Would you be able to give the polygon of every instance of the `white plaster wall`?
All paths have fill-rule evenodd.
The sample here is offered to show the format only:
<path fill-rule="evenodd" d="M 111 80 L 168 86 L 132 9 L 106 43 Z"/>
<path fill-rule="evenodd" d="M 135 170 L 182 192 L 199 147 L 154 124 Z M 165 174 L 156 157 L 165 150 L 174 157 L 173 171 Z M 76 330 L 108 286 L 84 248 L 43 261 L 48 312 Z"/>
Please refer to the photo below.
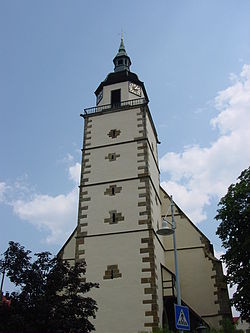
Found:
<path fill-rule="evenodd" d="M 151 204 L 151 212 L 153 220 L 153 224 L 152 224 L 155 231 L 156 231 L 159 229 L 157 228 L 161 226 L 161 206 L 160 201 L 158 198 L 157 193 L 158 195 L 160 194 L 156 192 L 153 186 L 150 181 Z"/>
<path fill-rule="evenodd" d="M 76 230 L 73 235 L 72 235 L 67 243 L 64 248 L 63 255 L 63 259 L 75 259 L 75 255 L 76 239 Z"/>
<path fill-rule="evenodd" d="M 149 277 L 149 273 L 142 273 L 142 268 L 148 267 L 149 263 L 142 263 L 142 254 L 140 254 L 141 242 L 141 237 L 148 237 L 148 232 L 142 232 L 138 233 L 133 233 L 95 237 L 85 238 L 85 247 L 87 262 L 87 280 L 100 283 L 100 288 L 91 292 L 91 296 L 96 300 L 99 307 L 96 320 L 93 321 L 97 333 L 135 333 L 140 331 L 149 332 L 151 330 L 144 327 L 144 322 L 152 322 L 152 317 L 145 317 L 145 311 L 150 311 L 150 304 L 143 304 L 143 299 L 150 299 L 150 295 L 144 295 L 144 289 L 147 285 L 141 283 L 141 277 Z M 117 264 L 122 277 L 109 280 L 103 279 L 107 265 Z"/>
<path fill-rule="evenodd" d="M 176 240 L 178 252 L 178 264 L 180 280 L 181 295 L 184 301 L 201 316 L 211 315 L 215 318 L 204 318 L 215 327 L 219 327 L 219 316 L 218 318 L 219 305 L 215 303 L 217 296 L 213 294 L 216 290 L 214 286 L 215 280 L 216 279 L 210 278 L 217 273 L 213 269 L 213 263 L 211 259 L 204 254 L 205 246 L 201 240 L 202 235 L 190 221 L 185 217 L 175 216 L 176 226 Z M 173 240 L 172 236 L 160 237 L 166 249 L 166 267 L 175 273 L 173 245 Z M 162 208 L 162 215 L 166 214 L 167 210 L 170 205 L 169 199 L 165 198 L 165 194 L 161 190 Z M 175 208 L 176 215 L 178 212 Z M 171 222 L 171 217 L 168 218 Z M 170 208 L 168 214 L 170 214 Z"/>
<path fill-rule="evenodd" d="M 183 217 L 179 216 L 175 216 L 176 228 L 176 239 L 178 247 L 184 248 L 186 247 L 195 246 L 199 246 L 203 247 L 205 245 L 201 243 L 201 238 L 202 234 L 197 231 L 192 223 L 183 215 Z M 162 215 L 171 215 L 170 203 L 170 199 L 166 198 L 164 193 L 161 189 L 160 194 L 162 205 Z M 173 244 L 172 237 L 162 237 L 162 240 L 166 249 L 171 249 L 173 248 Z M 177 214 L 179 214 L 175 207 L 174 211 L 176 215 Z M 171 222 L 171 216 L 169 216 L 167 220 Z"/>
<path fill-rule="evenodd" d="M 124 110 L 102 114 L 97 115 L 90 118 L 92 120 L 91 125 L 92 125 L 91 132 L 91 140 L 88 141 L 91 143 L 91 148 L 103 145 L 116 143 L 133 140 L 135 138 L 139 136 L 139 129 L 137 126 L 138 121 L 137 120 L 138 116 L 137 113 L 141 110 L 138 108 L 134 109 Z M 120 135 L 115 138 L 111 138 L 108 134 L 112 129 L 116 129 L 121 131 Z"/>
<path fill-rule="evenodd" d="M 144 288 L 150 288 L 150 282 L 142 284 L 141 278 L 151 278 L 151 272 L 142 272 L 142 268 L 150 268 L 150 262 L 142 262 L 142 257 L 148 257 L 148 254 L 140 254 L 140 249 L 149 245 L 140 241 L 142 237 L 149 238 L 149 231 L 142 230 L 147 228 L 146 224 L 139 225 L 137 220 L 150 218 L 150 216 L 139 214 L 146 210 L 146 206 L 139 206 L 138 202 L 145 202 L 145 197 L 139 198 L 139 193 L 145 194 L 146 189 L 138 189 L 138 185 L 143 187 L 144 183 L 137 178 L 142 169 L 138 170 L 138 166 L 144 166 L 146 161 L 137 162 L 140 145 L 132 140 L 143 135 L 138 131 L 143 129 L 138 126 L 138 119 L 142 116 L 137 114 L 140 108 L 93 115 L 86 133 L 86 148 L 97 148 L 87 150 L 85 170 L 91 173 L 84 174 L 83 178 L 88 178 L 83 192 L 88 192 L 84 197 L 91 199 L 80 203 L 82 209 L 81 214 L 86 215 L 80 220 L 81 232 L 87 232 L 87 237 L 84 238 L 84 244 L 80 244 L 78 250 L 84 250 L 80 258 L 86 258 L 87 266 L 87 280 L 100 283 L 100 288 L 91 292 L 91 296 L 97 300 L 100 310 L 94 323 L 97 333 L 123 333 L 150 332 L 151 328 L 144 328 L 145 323 L 152 323 L 153 319 L 150 315 L 145 316 L 145 311 L 151 311 L 151 304 L 143 304 L 143 300 L 152 298 L 151 294 L 144 295 Z M 121 101 L 140 98 L 128 92 L 128 81 L 110 86 L 104 87 L 102 100 L 99 105 L 110 104 L 111 90 L 121 89 Z M 108 266 L 117 264 L 122 277 L 109 280 L 102 279 Z M 159 189 L 159 179 L 158 172 L 150 150 L 149 153 L 149 170 L 157 189 Z M 150 184 L 152 198 L 151 212 L 156 225 L 160 215 L 160 204 L 155 202 L 155 191 Z M 109 211 L 115 210 L 124 216 L 124 220 L 114 224 L 105 223 L 104 218 L 110 218 Z M 115 181 L 115 185 L 122 188 L 121 192 L 112 196 L 104 195 L 105 190 L 111 185 L 110 181 Z M 161 279 L 160 263 L 165 259 L 161 249 L 157 246 L 157 276 Z M 160 322 L 162 311 L 162 297 L 161 282 L 159 282 L 158 295 Z M 115 139 L 110 138 L 108 134 L 113 128 L 122 131 Z M 147 124 L 148 132 L 153 137 L 149 140 L 156 146 L 156 139 L 152 133 L 151 124 Z M 116 160 L 105 159 L 110 153 L 119 154 Z M 133 142 L 123 144 L 126 140 Z M 121 181 L 127 178 L 131 180 Z"/>
<path fill-rule="evenodd" d="M 163 296 L 162 283 L 161 264 L 164 265 L 165 265 L 165 255 L 164 251 L 157 238 L 154 235 L 155 254 L 155 263 L 157 268 L 156 272 L 158 279 L 156 279 L 157 286 L 158 300 L 159 311 L 158 313 L 160 321 L 160 327 L 162 327 L 163 306 Z"/>
<path fill-rule="evenodd" d="M 146 111 L 146 134 L 148 139 L 148 143 L 149 167 L 149 171 L 154 184 L 157 189 L 159 188 L 159 180 L 160 182 L 159 175 L 159 171 L 157 167 L 158 163 L 157 141 L 157 139 L 153 130 L 152 125 L 149 119 L 148 113 Z"/>
<path fill-rule="evenodd" d="M 201 241 L 201 235 L 188 220 L 188 219 L 175 216 L 176 228 L 176 241 L 178 245 L 179 248 L 184 248 L 192 246 L 193 247 L 204 247 L 204 245 Z M 172 237 L 169 237 L 166 242 L 163 243 L 165 244 L 167 249 L 172 248 L 173 248 L 173 244 Z M 171 222 L 171 216 L 169 219 Z M 166 240 L 166 238 L 163 239 Z"/>
<path fill-rule="evenodd" d="M 155 230 L 157 230 L 157 226 L 161 224 L 161 207 L 159 197 L 160 197 L 159 188 L 159 171 L 156 163 L 158 163 L 157 156 L 157 147 L 156 138 L 152 128 L 151 122 L 149 120 L 148 113 L 146 113 L 146 133 L 148 140 L 147 145 L 148 143 L 148 166 L 149 172 L 152 182 L 152 183 L 150 181 L 151 202 L 151 206 L 153 221 L 153 226 Z M 154 149 L 151 149 L 153 145 Z M 154 186 L 152 185 L 153 182 Z M 155 156 L 156 160 L 154 158 Z M 157 195 L 157 200 L 156 198 Z M 157 224 L 158 221 L 158 225 Z"/>
<path fill-rule="evenodd" d="M 212 263 L 204 254 L 203 249 L 192 249 L 190 250 L 178 250 L 178 263 L 180 280 L 181 294 L 184 301 L 196 311 L 199 315 L 216 315 L 219 310 L 218 304 L 213 303 L 216 299 L 214 293 L 214 286 L 215 280 L 210 277 L 216 273 L 212 269 Z M 166 262 L 171 270 L 175 273 L 174 258 L 174 253 L 172 251 L 166 253 Z"/>
<path fill-rule="evenodd" d="M 92 183 L 96 183 L 106 181 L 136 177 L 138 176 L 137 161 L 137 142 L 132 142 L 123 145 L 111 146 L 103 147 L 96 149 L 91 150 L 88 164 L 92 165 L 90 169 L 91 170 L 90 174 L 87 174 L 87 178 L 89 179 L 88 184 Z M 109 161 L 109 159 L 104 159 L 110 153 L 121 154 L 117 159 L 113 161 Z"/>
<path fill-rule="evenodd" d="M 153 153 L 156 161 L 158 161 L 158 150 L 157 143 L 154 131 L 153 130 L 152 125 L 149 119 L 148 113 L 146 113 L 146 124 L 147 136 L 150 144 L 152 148 Z"/>
<path fill-rule="evenodd" d="M 223 319 L 221 315 L 219 315 L 212 317 L 204 318 L 210 327 L 216 329 L 216 330 L 220 330 L 221 329 L 221 325 L 219 324 Z"/>
<path fill-rule="evenodd" d="M 148 149 L 148 167 L 150 176 L 154 185 L 156 189 L 159 189 L 159 172 L 156 164 L 153 158 L 153 156 L 149 148 Z"/>
<path fill-rule="evenodd" d="M 140 219 L 139 212 L 145 210 L 144 206 L 138 207 L 138 201 L 144 201 L 144 197 L 139 200 L 138 195 L 138 187 L 140 183 L 138 179 L 129 181 L 123 182 L 116 182 L 115 185 L 122 188 L 121 192 L 114 195 L 115 196 L 104 195 L 105 190 L 115 183 L 102 184 L 97 186 L 91 186 L 85 189 L 88 191 L 87 196 L 91 198 L 91 201 L 82 201 L 81 206 L 87 205 L 89 207 L 86 211 L 87 215 L 87 219 L 83 219 L 82 222 L 87 222 L 88 226 L 81 231 L 88 230 L 88 235 L 124 231 L 139 229 L 144 229 L 146 225 L 139 225 L 138 220 Z M 119 221 L 115 224 L 104 223 L 104 219 L 110 217 L 109 211 L 117 209 L 117 212 L 121 212 L 124 217 L 124 221 Z"/>

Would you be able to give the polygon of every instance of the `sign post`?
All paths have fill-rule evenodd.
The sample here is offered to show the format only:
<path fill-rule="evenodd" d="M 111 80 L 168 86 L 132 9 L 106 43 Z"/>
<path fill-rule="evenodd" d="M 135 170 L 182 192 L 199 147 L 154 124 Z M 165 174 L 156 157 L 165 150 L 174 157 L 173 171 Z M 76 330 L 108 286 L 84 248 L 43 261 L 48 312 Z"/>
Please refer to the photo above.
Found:
<path fill-rule="evenodd" d="M 189 310 L 190 309 L 186 306 L 183 306 L 175 304 L 174 303 L 175 311 L 175 317 L 176 329 L 181 330 L 190 330 Z"/>

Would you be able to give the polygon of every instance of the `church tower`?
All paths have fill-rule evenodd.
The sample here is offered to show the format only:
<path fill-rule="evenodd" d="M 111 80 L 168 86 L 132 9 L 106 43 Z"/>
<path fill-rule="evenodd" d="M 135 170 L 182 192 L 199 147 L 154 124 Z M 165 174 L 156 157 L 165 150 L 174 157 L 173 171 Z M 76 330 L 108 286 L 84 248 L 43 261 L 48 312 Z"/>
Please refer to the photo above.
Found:
<path fill-rule="evenodd" d="M 86 280 L 100 283 L 100 288 L 96 290 L 92 296 L 98 304 L 97 318 L 94 323 L 97 333 L 132 333 L 141 331 L 148 332 L 159 325 L 162 302 L 161 290 L 157 286 L 157 279 L 160 273 L 157 266 L 154 244 L 153 228 L 157 228 L 160 216 L 159 174 L 157 150 L 157 135 L 148 106 L 148 98 L 144 85 L 130 69 L 131 61 L 125 50 L 122 38 L 119 49 L 114 59 L 114 72 L 110 73 L 95 91 L 96 97 L 96 106 L 84 110 L 84 136 L 82 154 L 82 164 L 78 221 L 76 241 L 76 252 L 75 256 L 77 260 L 85 259 L 87 264 Z"/>
<path fill-rule="evenodd" d="M 108 74 L 105 80 L 96 89 L 96 106 L 84 110 L 84 131 L 79 201 L 78 222 L 76 228 L 60 252 L 64 260 L 73 261 L 85 260 L 87 265 L 86 280 L 99 283 L 100 288 L 92 291 L 90 296 L 96 300 L 98 307 L 97 317 L 93 322 L 97 333 L 128 333 L 151 332 L 156 328 L 168 325 L 171 330 L 175 330 L 174 304 L 176 299 L 173 243 L 171 239 L 157 235 L 163 217 L 169 217 L 170 196 L 160 187 L 157 147 L 158 138 L 148 105 L 149 101 L 145 87 L 136 74 L 130 71 L 131 61 L 126 52 L 122 38 L 118 52 L 114 59 L 114 72 Z M 200 323 L 219 329 L 223 318 L 232 318 L 226 283 L 223 275 L 221 262 L 214 257 L 213 248 L 209 240 L 192 222 L 174 202 L 174 213 L 177 227 L 176 232 L 182 301 L 190 310 L 190 323 L 192 332 Z"/>

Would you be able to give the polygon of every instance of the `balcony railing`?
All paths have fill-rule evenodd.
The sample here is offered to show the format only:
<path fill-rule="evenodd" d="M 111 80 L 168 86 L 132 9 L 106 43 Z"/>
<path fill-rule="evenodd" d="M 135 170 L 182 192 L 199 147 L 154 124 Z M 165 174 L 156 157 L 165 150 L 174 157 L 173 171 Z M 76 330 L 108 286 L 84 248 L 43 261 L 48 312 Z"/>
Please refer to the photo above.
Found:
<path fill-rule="evenodd" d="M 136 99 L 125 101 L 118 103 L 110 104 L 94 107 L 84 109 L 84 114 L 90 114 L 105 111 L 112 110 L 116 109 L 116 110 L 120 109 L 124 109 L 124 108 L 137 106 L 142 105 L 147 103 L 147 100 L 144 98 L 138 98 L 140 99 Z"/>

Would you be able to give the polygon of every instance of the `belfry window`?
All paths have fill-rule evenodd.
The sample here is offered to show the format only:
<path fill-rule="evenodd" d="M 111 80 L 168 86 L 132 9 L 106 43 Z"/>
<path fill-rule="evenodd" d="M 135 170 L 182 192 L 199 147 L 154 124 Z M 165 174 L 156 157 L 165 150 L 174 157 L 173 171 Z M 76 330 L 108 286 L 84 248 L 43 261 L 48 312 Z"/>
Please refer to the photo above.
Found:
<path fill-rule="evenodd" d="M 122 90 L 119 89 L 111 91 L 111 102 L 112 108 L 119 107 L 121 102 L 121 91 Z"/>

